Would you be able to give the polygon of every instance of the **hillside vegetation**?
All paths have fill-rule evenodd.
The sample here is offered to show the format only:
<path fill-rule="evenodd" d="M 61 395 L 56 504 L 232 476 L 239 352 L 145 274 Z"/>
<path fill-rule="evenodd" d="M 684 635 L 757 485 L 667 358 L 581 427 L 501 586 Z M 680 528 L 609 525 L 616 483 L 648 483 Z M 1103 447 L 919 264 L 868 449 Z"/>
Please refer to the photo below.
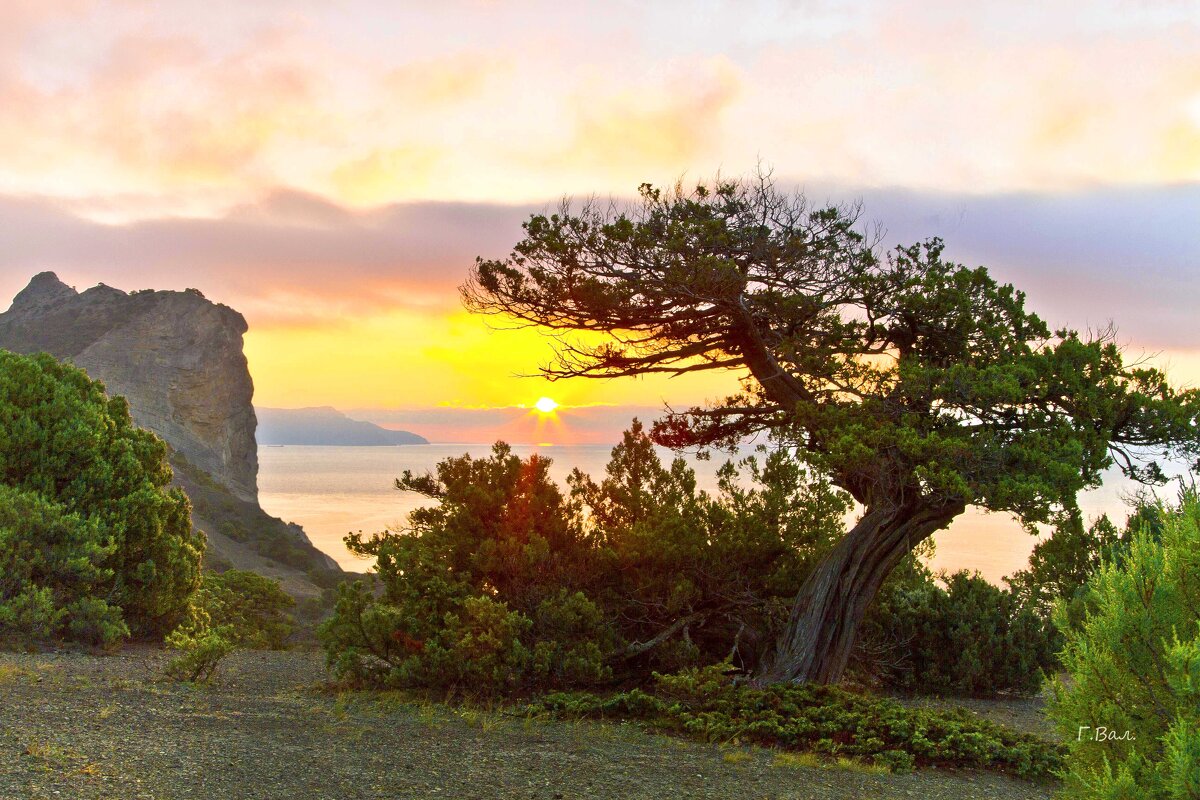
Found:
<path fill-rule="evenodd" d="M 195 520 L 219 545 L 206 552 L 206 566 L 219 571 L 230 568 L 250 569 L 283 581 L 288 591 L 298 598 L 314 597 L 343 578 L 343 573 L 333 560 L 310 543 L 302 529 L 268 514 L 257 504 L 239 498 L 178 453 L 172 453 L 170 458 L 176 481 L 191 501 Z"/>

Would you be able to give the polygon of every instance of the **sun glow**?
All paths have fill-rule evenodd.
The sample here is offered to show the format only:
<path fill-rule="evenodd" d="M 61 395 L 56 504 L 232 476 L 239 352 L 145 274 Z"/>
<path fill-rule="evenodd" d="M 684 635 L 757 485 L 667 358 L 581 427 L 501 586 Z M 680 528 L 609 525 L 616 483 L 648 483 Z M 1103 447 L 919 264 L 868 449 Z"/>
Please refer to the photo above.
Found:
<path fill-rule="evenodd" d="M 554 412 L 559 406 L 557 402 L 550 398 L 546 397 L 540 397 L 534 405 L 534 408 L 539 412 L 543 414 L 549 414 Z"/>

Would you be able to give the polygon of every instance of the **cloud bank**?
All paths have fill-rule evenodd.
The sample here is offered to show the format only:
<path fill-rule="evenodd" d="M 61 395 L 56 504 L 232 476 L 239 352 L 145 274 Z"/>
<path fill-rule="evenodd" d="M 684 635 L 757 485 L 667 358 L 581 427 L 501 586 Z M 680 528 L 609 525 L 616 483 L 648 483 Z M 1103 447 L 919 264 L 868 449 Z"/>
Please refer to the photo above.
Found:
<path fill-rule="evenodd" d="M 120 197 L 127 218 L 146 197 L 172 211 L 214 211 L 282 184 L 358 206 L 419 199 L 526 201 L 566 192 L 621 192 L 643 180 L 665 181 L 686 170 L 741 169 L 761 153 L 785 167 L 786 178 L 816 178 L 844 185 L 903 186 L 939 191 L 1052 191 L 1106 184 L 1157 184 L 1200 179 L 1200 11 L 1194 2 L 1103 0 L 1088 3 L 1086 14 L 1068 0 L 1024 4 L 938 0 L 783 0 L 591 4 L 548 0 L 502 3 L 456 0 L 436 4 L 351 0 L 342 3 L 106 0 L 20 0 L 0 6 L 0 192 Z"/>
<path fill-rule="evenodd" d="M 500 257 L 521 237 L 520 222 L 550 204 L 520 206 L 483 203 L 398 203 L 360 210 L 306 193 L 276 189 L 257 202 L 242 204 L 215 218 L 162 217 L 117 224 L 99 223 L 46 198 L 0 197 L 0 295 L 13 296 L 38 270 L 56 270 L 67 282 L 83 286 L 103 282 L 123 288 L 194 288 L 245 313 L 252 326 L 315 324 L 406 307 L 422 307 L 438 313 L 458 310 L 456 289 L 477 256 Z M 1085 329 L 1116 321 L 1123 339 L 1144 348 L 1200 349 L 1200 327 L 1194 319 L 1200 300 L 1200 184 L 1153 187 L 1105 188 L 1079 192 L 988 195 L 851 188 L 815 183 L 804 188 L 813 202 L 863 202 L 864 218 L 884 225 L 887 245 L 941 235 L 952 258 L 971 265 L 982 264 L 1029 293 L 1031 306 L 1053 324 Z"/>

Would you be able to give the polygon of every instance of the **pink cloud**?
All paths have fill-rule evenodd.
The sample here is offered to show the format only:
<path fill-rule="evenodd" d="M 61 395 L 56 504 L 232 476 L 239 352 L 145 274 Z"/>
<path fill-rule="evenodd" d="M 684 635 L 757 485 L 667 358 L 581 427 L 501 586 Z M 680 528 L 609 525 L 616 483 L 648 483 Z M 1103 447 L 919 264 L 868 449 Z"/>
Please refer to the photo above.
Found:
<path fill-rule="evenodd" d="M 246 313 L 252 325 L 311 324 L 408 307 L 439 313 L 459 309 L 456 289 L 477 257 L 504 257 L 521 235 L 520 223 L 545 205 L 518 206 L 481 203 L 404 203 L 355 210 L 319 196 L 279 189 L 215 218 L 155 218 L 119 224 L 99 224 L 69 211 L 53 200 L 0 195 L 0 298 L 13 296 L 38 270 L 57 270 L 66 282 L 89 286 L 99 281 L 127 289 L 193 287 Z M 1194 310 L 1200 306 L 1200 245 L 1193 223 L 1200 215 L 1200 184 L 1039 194 L 978 195 L 853 188 L 826 184 L 807 187 L 813 201 L 864 201 L 866 217 L 886 226 L 889 242 L 904 243 L 935 235 L 946 239 L 951 257 L 969 264 L 983 264 L 1029 293 L 1031 305 L 1055 325 L 1100 326 L 1114 319 L 1132 345 L 1149 348 L 1200 348 Z"/>
<path fill-rule="evenodd" d="M 323 316 L 360 315 L 412 304 L 458 309 L 454 287 L 463 280 L 477 255 L 505 253 L 520 236 L 520 222 L 534 209 L 499 205 L 436 203 L 391 205 L 364 211 L 351 210 L 315 196 L 277 189 L 258 203 L 239 205 L 222 217 L 211 219 L 160 218 L 113 225 L 98 224 L 65 211 L 48 199 L 0 198 L 0 287 L 14 293 L 35 271 L 57 269 L 65 280 L 88 284 L 100 281 L 126 288 L 196 288 L 228 304 L 256 307 L 259 322 L 316 321 Z"/>

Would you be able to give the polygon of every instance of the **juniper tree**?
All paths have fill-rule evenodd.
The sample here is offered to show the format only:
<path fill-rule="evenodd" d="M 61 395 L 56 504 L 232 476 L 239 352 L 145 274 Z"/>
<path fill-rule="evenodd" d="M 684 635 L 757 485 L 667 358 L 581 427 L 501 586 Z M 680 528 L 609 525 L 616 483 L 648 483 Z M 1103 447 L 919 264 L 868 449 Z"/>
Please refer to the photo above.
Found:
<path fill-rule="evenodd" d="M 1126 363 L 1111 331 L 1086 337 L 1070 330 L 1054 331 L 1025 307 L 1025 294 L 992 278 L 986 270 L 947 261 L 938 238 L 882 253 L 876 238 L 862 233 L 857 208 L 815 207 L 763 177 L 748 181 L 721 180 L 687 191 L 640 187 L 640 203 L 626 208 L 594 202 L 528 218 L 522 239 L 505 259 L 478 259 L 461 293 L 468 309 L 544 330 L 555 337 L 557 358 L 541 368 L 546 378 L 593 378 L 731 370 L 741 375 L 741 391 L 719 403 L 668 414 L 653 427 L 656 442 L 674 448 L 725 446 L 764 431 L 801 450 L 809 464 L 854 496 L 863 513 L 809 575 L 795 599 L 789 623 L 758 669 L 756 681 L 836 681 L 847 663 L 862 616 L 887 575 L 907 553 L 971 506 L 1010 514 L 1029 527 L 1075 515 L 1077 492 L 1099 484 L 1103 470 L 1115 462 L 1131 477 L 1148 482 L 1163 477 L 1156 458 L 1200 453 L 1198 392 L 1174 390 L 1160 371 Z"/>
<path fill-rule="evenodd" d="M 125 635 L 160 638 L 180 621 L 199 582 L 205 536 L 191 529 L 190 504 L 181 490 L 169 486 L 172 476 L 165 443 L 152 433 L 135 427 L 125 398 L 107 396 L 104 386 L 81 371 L 44 353 L 26 356 L 0 350 L 0 636 L 4 633 L 6 612 L 21 629 L 20 619 L 31 619 L 33 610 L 49 624 L 23 625 L 27 632 L 110 644 Z"/>

